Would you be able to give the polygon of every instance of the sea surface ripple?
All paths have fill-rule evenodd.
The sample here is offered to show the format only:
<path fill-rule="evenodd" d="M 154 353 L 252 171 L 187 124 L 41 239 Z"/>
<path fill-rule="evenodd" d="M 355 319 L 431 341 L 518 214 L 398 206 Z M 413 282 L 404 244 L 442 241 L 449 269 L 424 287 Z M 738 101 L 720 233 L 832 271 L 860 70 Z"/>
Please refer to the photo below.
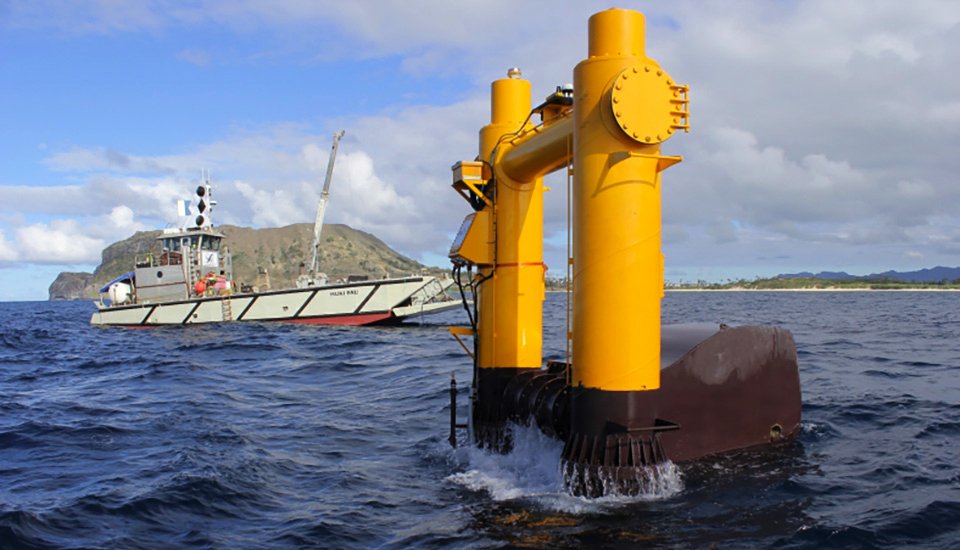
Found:
<path fill-rule="evenodd" d="M 447 444 L 450 375 L 460 380 L 459 417 L 466 419 L 470 361 L 444 328 L 466 322 L 460 310 L 396 328 L 313 327 L 278 324 L 239 324 L 135 330 L 89 327 L 89 302 L 0 302 L 0 548 L 484 548 L 495 547 L 838 548 L 957 548 L 960 536 L 960 292 L 676 292 L 664 298 L 663 322 L 697 321 L 778 325 L 792 330 L 798 346 L 804 406 L 802 432 L 795 442 L 766 451 L 747 451 L 674 466 L 664 485 L 643 498 L 580 499 L 563 493 L 558 469 L 560 444 L 532 430 L 517 429 L 518 452 L 502 456 Z M 550 294 L 545 305 L 545 356 L 560 359 L 564 355 L 565 295 Z"/>

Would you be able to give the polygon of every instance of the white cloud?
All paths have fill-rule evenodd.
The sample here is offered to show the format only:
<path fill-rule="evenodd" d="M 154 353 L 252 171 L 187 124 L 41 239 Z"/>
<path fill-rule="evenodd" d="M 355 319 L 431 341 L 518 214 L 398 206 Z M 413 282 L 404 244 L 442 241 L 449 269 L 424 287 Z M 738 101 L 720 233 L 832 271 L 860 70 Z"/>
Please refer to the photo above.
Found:
<path fill-rule="evenodd" d="M 42 264 L 94 264 L 100 261 L 102 249 L 108 245 L 146 227 L 135 219 L 133 210 L 123 204 L 112 208 L 108 214 L 93 216 L 81 220 L 73 219 L 57 219 L 47 223 L 22 224 L 15 229 L 13 242 L 8 240 L 0 229 L 0 262 L 12 262 Z"/>
<path fill-rule="evenodd" d="M 83 235 L 78 224 L 72 220 L 58 220 L 47 224 L 35 224 L 18 228 L 16 232 L 17 259 L 24 262 L 41 263 L 90 263 L 98 260 L 103 249 L 109 242 Z"/>
<path fill-rule="evenodd" d="M 750 132 L 735 127 L 706 130 L 677 179 L 667 180 L 664 193 L 665 219 L 671 224 L 702 226 L 718 239 L 717 229 L 732 220 L 737 220 L 756 232 L 782 235 L 799 242 L 820 242 L 826 239 L 858 244 L 870 242 L 917 240 L 923 234 L 912 229 L 932 224 L 935 216 L 949 214 L 955 201 L 960 199 L 960 190 L 940 189 L 929 181 L 915 178 L 899 179 L 896 172 L 858 166 L 823 154 L 810 154 L 794 160 L 784 148 L 764 145 Z M 937 193 L 945 193 L 943 201 L 936 201 Z"/>
<path fill-rule="evenodd" d="M 132 233 L 136 231 L 144 229 L 144 225 L 136 221 L 134 211 L 129 207 L 125 205 L 120 205 L 113 208 L 107 217 L 109 221 L 109 225 L 112 231 L 113 235 L 120 235 Z"/>
<path fill-rule="evenodd" d="M 30 235 L 49 234 L 54 243 L 63 241 L 50 222 L 30 223 L 29 218 L 53 218 L 77 234 L 108 243 L 127 237 L 135 231 L 172 224 L 176 221 L 175 200 L 192 198 L 200 166 L 214 166 L 215 222 L 261 227 L 313 221 L 329 155 L 330 136 L 307 133 L 299 126 L 280 125 L 253 130 L 239 130 L 223 140 L 202 144 L 176 155 L 138 156 L 135 162 L 111 162 L 103 149 L 72 148 L 67 154 L 54 152 L 47 163 L 85 183 L 67 186 L 30 187 L 0 186 L 0 199 L 8 195 L 10 212 L 26 212 L 30 216 L 16 224 L 32 228 Z M 464 113 L 475 115 L 476 102 L 445 108 L 409 108 L 392 119 L 380 116 L 342 122 L 350 129 L 337 157 L 326 222 L 345 223 L 384 238 L 388 243 L 413 256 L 445 253 L 449 238 L 442 224 L 454 227 L 465 214 L 465 206 L 449 187 L 451 156 L 470 158 L 476 154 L 475 130 L 455 130 L 447 126 Z M 25 261 L 76 261 L 83 253 L 68 253 L 65 247 L 50 245 L 27 254 L 21 249 L 18 257 Z M 164 170 L 149 175 L 139 169 L 143 166 L 164 166 Z M 131 155 L 116 151 L 112 157 L 132 159 Z M 436 155 L 423 155 L 424 150 L 436 150 Z M 27 241 L 17 240 L 12 246 L 20 246 Z"/>
<path fill-rule="evenodd" d="M 235 181 L 234 186 L 248 203 L 252 211 L 252 221 L 254 225 L 272 227 L 288 225 L 291 220 L 304 220 L 307 216 L 307 205 L 299 201 L 297 196 L 285 190 L 275 189 L 269 191 L 256 189 L 251 184 L 241 181 Z"/>
<path fill-rule="evenodd" d="M 338 197 L 349 212 L 360 221 L 366 220 L 391 219 L 402 222 L 418 218 L 421 213 L 412 199 L 408 196 L 401 196 L 393 185 L 383 181 L 375 172 L 373 160 L 364 152 L 346 153 L 341 160 L 340 170 L 343 175 L 343 187 L 331 192 L 331 197 Z"/>
<path fill-rule="evenodd" d="M 960 74 L 948 68 L 960 65 L 960 5 L 949 2 L 770 2 L 678 2 L 640 6 L 648 11 L 647 51 L 679 81 L 691 83 L 692 133 L 672 138 L 664 147 L 665 154 L 685 154 L 685 162 L 664 174 L 664 240 L 669 246 L 668 262 L 762 265 L 793 261 L 801 268 L 826 268 L 830 262 L 895 263 L 902 260 L 950 263 L 960 247 L 959 186 Z M 574 66 L 586 54 L 586 17 L 608 6 L 593 1 L 563 6 L 545 2 L 380 2 L 375 10 L 359 3 L 246 0 L 242 2 L 203 0 L 191 4 L 80 2 L 12 2 L 7 24 L 23 28 L 52 27 L 74 32 L 171 32 L 211 25 L 242 36 L 257 36 L 257 46 L 302 58 L 349 59 L 378 56 L 423 83 L 438 73 L 477 82 L 476 93 L 449 104 L 398 107 L 366 116 L 312 121 L 316 125 L 283 123 L 226 130 L 207 142 L 138 154 L 81 143 L 74 148 L 51 146 L 47 166 L 58 179 L 0 187 L 0 214 L 23 213 L 24 219 L 0 227 L 15 236 L 17 227 L 41 226 L 54 233 L 53 220 L 76 220 L 75 230 L 91 239 L 114 240 L 107 233 L 172 221 L 174 199 L 190 197 L 201 167 L 213 171 L 218 221 L 249 225 L 275 225 L 312 220 L 329 150 L 329 129 L 348 129 L 334 175 L 329 222 L 344 222 L 372 232 L 408 254 L 442 254 L 467 209 L 449 186 L 450 164 L 476 155 L 477 133 L 488 117 L 487 83 L 516 63 L 533 82 L 534 103 L 570 77 Z M 556 175 L 546 201 L 547 235 L 562 227 L 566 219 L 565 181 Z M 224 50 L 184 44 L 179 56 L 187 61 L 220 60 Z M 0 241 L 0 257 L 26 257 L 17 238 Z M 97 233 L 91 219 L 113 219 Z"/>
<path fill-rule="evenodd" d="M 905 38 L 885 33 L 869 35 L 857 48 L 857 50 L 873 57 L 881 57 L 886 54 L 891 54 L 909 63 L 913 63 L 920 58 L 920 54 L 912 43 Z"/>
<path fill-rule="evenodd" d="M 450 239 L 467 213 L 467 205 L 450 187 L 452 174 L 450 168 L 457 160 L 471 160 L 476 156 L 478 145 L 477 131 L 489 115 L 487 100 L 471 98 L 454 105 L 408 107 L 388 115 L 369 116 L 342 122 L 341 126 L 346 128 L 344 166 L 338 157 L 331 197 L 332 219 L 372 232 L 402 252 L 419 258 L 424 253 L 446 256 Z"/>
<path fill-rule="evenodd" d="M 0 263 L 7 262 L 15 262 L 18 258 L 18 254 L 16 250 L 15 245 L 7 240 L 3 230 L 0 230 Z"/>
<path fill-rule="evenodd" d="M 161 227 L 175 220 L 175 199 L 187 196 L 188 184 L 163 177 L 152 180 L 139 177 L 93 176 L 80 185 L 32 187 L 20 186 L 0 186 L 0 204 L 16 213 L 0 224 L 6 226 L 13 238 L 0 243 L 0 260 L 47 264 L 66 263 L 98 263 L 104 246 L 131 236 L 135 231 Z"/>

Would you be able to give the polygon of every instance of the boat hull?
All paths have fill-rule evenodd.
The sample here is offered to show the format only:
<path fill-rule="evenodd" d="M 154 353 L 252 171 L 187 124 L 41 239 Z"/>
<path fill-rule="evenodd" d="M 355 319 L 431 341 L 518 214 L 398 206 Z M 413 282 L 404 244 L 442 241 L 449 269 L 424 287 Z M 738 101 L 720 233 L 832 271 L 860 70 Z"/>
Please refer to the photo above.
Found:
<path fill-rule="evenodd" d="M 445 296 L 443 283 L 432 277 L 412 277 L 346 284 L 219 296 L 202 297 L 168 302 L 102 307 L 92 315 L 91 324 L 134 327 L 199 324 L 238 321 L 267 322 L 274 321 L 304 324 L 352 325 L 394 324 L 410 317 L 435 313 L 458 307 L 461 303 L 456 300 L 436 300 Z"/>

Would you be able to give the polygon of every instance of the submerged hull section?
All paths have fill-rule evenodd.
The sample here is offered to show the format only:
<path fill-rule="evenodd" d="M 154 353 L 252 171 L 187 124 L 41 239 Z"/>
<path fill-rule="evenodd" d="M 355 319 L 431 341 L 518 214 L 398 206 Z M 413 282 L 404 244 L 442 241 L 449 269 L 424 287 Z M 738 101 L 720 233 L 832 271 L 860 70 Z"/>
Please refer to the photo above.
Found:
<path fill-rule="evenodd" d="M 160 303 L 103 307 L 92 315 L 91 324 L 135 327 L 167 325 L 182 325 L 237 321 L 278 321 L 306 324 L 365 325 L 398 322 L 409 317 L 435 313 L 461 306 L 459 301 L 445 299 L 444 286 L 433 277 L 413 277 L 348 284 L 198 298 Z"/>

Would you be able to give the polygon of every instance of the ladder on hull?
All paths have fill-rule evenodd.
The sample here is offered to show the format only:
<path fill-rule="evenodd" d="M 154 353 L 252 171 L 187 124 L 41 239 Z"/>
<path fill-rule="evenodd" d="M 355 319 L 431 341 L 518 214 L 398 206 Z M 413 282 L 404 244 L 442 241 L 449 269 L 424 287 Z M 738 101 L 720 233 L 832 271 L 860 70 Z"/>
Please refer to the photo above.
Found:
<path fill-rule="evenodd" d="M 227 295 L 222 297 L 221 301 L 222 311 L 222 315 L 223 321 L 233 321 L 232 310 L 232 302 L 230 297 L 231 296 Z"/>

